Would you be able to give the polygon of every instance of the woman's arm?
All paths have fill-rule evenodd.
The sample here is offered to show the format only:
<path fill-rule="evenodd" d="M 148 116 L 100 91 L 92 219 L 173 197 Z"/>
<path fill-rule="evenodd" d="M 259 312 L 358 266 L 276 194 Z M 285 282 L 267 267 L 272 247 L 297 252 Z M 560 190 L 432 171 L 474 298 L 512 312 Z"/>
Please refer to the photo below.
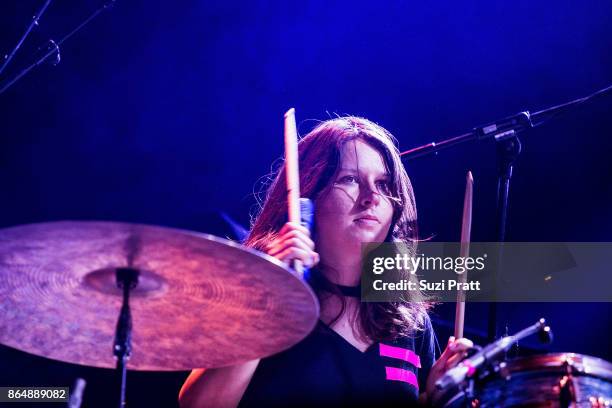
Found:
<path fill-rule="evenodd" d="M 211 369 L 194 369 L 186 380 L 181 389 L 179 395 L 179 403 L 181 408 L 203 408 L 207 407 L 224 408 L 237 407 L 242 397 L 248 386 L 260 360 L 259 359 L 232 366 Z"/>

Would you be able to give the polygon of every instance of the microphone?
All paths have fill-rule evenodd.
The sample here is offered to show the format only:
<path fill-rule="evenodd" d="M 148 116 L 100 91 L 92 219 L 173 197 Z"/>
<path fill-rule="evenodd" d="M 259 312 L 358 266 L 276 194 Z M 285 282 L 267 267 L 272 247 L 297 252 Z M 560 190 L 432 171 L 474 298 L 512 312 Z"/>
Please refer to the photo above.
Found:
<path fill-rule="evenodd" d="M 467 378 L 473 377 L 480 368 L 488 363 L 492 362 L 505 352 L 515 343 L 535 333 L 539 333 L 539 338 L 549 344 L 552 340 L 552 333 L 550 327 L 545 325 L 545 319 L 541 318 L 538 322 L 531 326 L 526 328 L 514 335 L 504 337 L 488 345 L 472 356 L 464 360 L 455 367 L 447 371 L 435 384 L 438 390 L 443 390 L 453 386 L 457 386 Z"/>
<path fill-rule="evenodd" d="M 502 140 L 508 137 L 514 136 L 517 133 L 526 129 L 533 127 L 530 114 L 528 111 L 524 111 L 512 116 L 500 120 L 476 127 L 473 131 L 478 139 L 493 137 L 497 140 Z"/>

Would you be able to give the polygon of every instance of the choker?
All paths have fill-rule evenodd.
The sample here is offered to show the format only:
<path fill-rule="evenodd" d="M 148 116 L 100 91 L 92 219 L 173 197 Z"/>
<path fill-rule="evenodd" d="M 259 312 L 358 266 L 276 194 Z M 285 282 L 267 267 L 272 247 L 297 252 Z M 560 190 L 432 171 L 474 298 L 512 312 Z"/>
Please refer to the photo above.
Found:
<path fill-rule="evenodd" d="M 343 296 L 359 298 L 361 297 L 361 286 L 360 284 L 356 286 L 347 286 L 336 284 L 334 285 L 339 289 Z"/>

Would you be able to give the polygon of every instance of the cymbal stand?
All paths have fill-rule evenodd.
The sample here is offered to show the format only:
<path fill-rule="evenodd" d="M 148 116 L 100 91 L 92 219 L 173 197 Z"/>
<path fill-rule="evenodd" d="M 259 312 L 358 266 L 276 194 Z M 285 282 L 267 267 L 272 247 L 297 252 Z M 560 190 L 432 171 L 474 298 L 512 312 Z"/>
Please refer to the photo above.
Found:
<path fill-rule="evenodd" d="M 129 303 L 129 297 L 130 291 L 138 285 L 139 270 L 130 268 L 116 268 L 116 278 L 117 286 L 123 290 L 123 299 L 119 317 L 117 323 L 113 351 L 114 354 L 117 358 L 117 371 L 120 377 L 120 389 L 119 408 L 125 407 L 126 382 L 127 372 L 126 366 L 131 354 L 131 344 L 132 324 L 131 313 Z"/>

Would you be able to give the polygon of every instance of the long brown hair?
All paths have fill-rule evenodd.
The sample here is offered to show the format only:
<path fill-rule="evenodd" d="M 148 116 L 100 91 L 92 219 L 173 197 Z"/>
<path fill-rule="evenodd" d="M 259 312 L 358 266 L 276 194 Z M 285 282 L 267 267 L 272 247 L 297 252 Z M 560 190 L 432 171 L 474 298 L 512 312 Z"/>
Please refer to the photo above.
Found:
<path fill-rule="evenodd" d="M 391 227 L 386 241 L 402 243 L 412 253 L 416 252 L 417 235 L 417 215 L 415 201 L 411 183 L 401 161 L 395 138 L 384 128 L 366 119 L 352 116 L 347 116 L 328 120 L 320 123 L 298 143 L 301 197 L 309 198 L 315 202 L 317 198 L 326 193 L 336 176 L 341 158 L 341 151 L 344 144 L 352 140 L 361 139 L 381 153 L 391 178 L 390 198 L 394 209 Z M 406 302 L 361 302 L 358 315 L 362 335 L 374 341 L 392 341 L 399 337 L 412 335 L 414 331 L 423 329 L 427 311 L 432 306 L 421 293 L 411 291 L 406 294 Z M 265 251 L 269 243 L 276 238 L 278 232 L 287 221 L 287 202 L 284 167 L 281 167 L 268 188 L 263 206 L 252 224 L 252 228 L 245 244 L 258 250 Z M 314 267 L 311 271 L 309 282 L 320 298 L 323 291 L 339 294 L 339 288 L 324 277 L 319 268 Z M 342 296 L 342 309 L 336 319 L 344 312 L 346 301 Z M 414 276 L 408 273 L 403 278 L 413 280 Z"/>

